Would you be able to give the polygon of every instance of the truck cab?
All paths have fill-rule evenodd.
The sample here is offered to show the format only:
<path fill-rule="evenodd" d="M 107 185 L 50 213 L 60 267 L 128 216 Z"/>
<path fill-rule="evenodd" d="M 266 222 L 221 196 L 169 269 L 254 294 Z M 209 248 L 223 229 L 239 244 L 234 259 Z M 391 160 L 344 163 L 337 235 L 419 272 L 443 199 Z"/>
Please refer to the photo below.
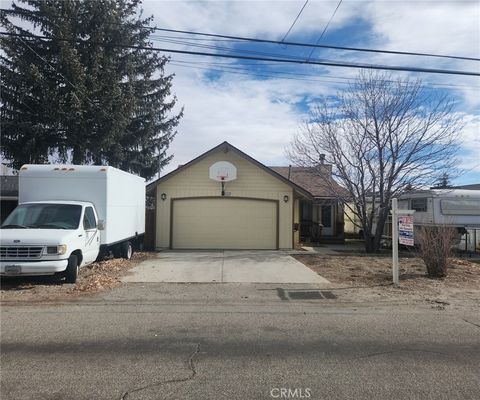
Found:
<path fill-rule="evenodd" d="M 22 203 L 10 214 L 1 226 L 0 251 L 0 275 L 18 276 L 23 275 L 57 275 L 64 276 L 67 282 L 72 283 L 76 282 L 80 267 L 87 265 L 95 261 L 99 255 L 100 247 L 100 231 L 102 227 L 102 220 L 99 224 L 97 211 L 92 203 L 80 201 L 41 201 Z"/>

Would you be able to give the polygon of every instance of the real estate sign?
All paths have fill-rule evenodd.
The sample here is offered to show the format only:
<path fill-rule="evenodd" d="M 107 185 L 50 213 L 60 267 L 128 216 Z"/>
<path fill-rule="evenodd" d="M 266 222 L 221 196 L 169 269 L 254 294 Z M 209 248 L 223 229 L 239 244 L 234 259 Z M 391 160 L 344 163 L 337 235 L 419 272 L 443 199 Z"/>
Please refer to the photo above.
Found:
<path fill-rule="evenodd" d="M 403 245 L 414 246 L 414 242 L 413 221 L 413 216 L 398 216 L 399 232 L 399 243 Z"/>

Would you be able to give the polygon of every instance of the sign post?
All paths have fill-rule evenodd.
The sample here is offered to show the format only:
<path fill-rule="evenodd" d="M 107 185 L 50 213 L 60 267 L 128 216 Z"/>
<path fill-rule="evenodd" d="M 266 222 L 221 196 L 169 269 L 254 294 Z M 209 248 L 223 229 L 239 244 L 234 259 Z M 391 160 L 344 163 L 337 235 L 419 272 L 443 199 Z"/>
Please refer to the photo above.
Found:
<path fill-rule="evenodd" d="M 398 210 L 398 202 L 397 198 L 392 198 L 392 208 L 391 212 L 392 216 L 392 272 L 394 285 L 399 285 L 399 275 L 398 246 L 399 242 L 404 245 L 412 246 L 414 245 L 413 226 L 413 214 L 416 210 Z"/>

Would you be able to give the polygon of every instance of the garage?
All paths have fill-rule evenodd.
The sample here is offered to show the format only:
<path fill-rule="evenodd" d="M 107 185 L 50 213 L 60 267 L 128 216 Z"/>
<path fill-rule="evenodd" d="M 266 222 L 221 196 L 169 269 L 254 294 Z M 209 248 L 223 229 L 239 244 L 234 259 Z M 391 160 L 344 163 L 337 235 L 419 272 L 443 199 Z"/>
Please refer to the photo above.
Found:
<path fill-rule="evenodd" d="M 173 199 L 171 207 L 171 248 L 176 249 L 278 249 L 278 201 L 265 199 L 252 199 L 228 197 L 206 197 L 204 198 L 189 198 Z"/>
<path fill-rule="evenodd" d="M 249 156 L 227 142 L 223 142 L 205 153 L 154 181 L 147 186 L 147 213 L 146 222 L 150 230 L 145 232 L 152 249 L 160 250 L 167 249 L 186 250 L 207 249 L 216 250 L 264 250 L 291 249 L 299 240 L 299 207 L 301 199 L 311 199 L 311 194 L 290 180 Z"/>

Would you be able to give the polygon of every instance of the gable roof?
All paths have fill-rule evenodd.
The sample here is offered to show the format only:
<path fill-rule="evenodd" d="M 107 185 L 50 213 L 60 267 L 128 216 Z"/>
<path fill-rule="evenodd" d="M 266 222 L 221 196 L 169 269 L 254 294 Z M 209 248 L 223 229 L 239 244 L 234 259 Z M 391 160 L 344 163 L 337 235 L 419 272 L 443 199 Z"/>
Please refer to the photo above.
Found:
<path fill-rule="evenodd" d="M 231 151 L 255 165 L 271 175 L 285 183 L 307 198 L 311 198 L 314 196 L 309 191 L 281 174 L 266 166 L 240 150 L 226 141 L 225 141 L 190 161 L 167 174 L 148 184 L 146 189 L 148 193 L 159 184 L 171 178 L 177 174 L 183 171 L 212 154 L 218 151 Z"/>
<path fill-rule="evenodd" d="M 338 184 L 335 180 L 331 178 L 331 165 L 326 164 L 315 167 L 269 167 L 274 171 L 280 174 L 311 193 L 315 197 L 336 197 L 340 194 L 345 196 L 346 190 Z"/>

